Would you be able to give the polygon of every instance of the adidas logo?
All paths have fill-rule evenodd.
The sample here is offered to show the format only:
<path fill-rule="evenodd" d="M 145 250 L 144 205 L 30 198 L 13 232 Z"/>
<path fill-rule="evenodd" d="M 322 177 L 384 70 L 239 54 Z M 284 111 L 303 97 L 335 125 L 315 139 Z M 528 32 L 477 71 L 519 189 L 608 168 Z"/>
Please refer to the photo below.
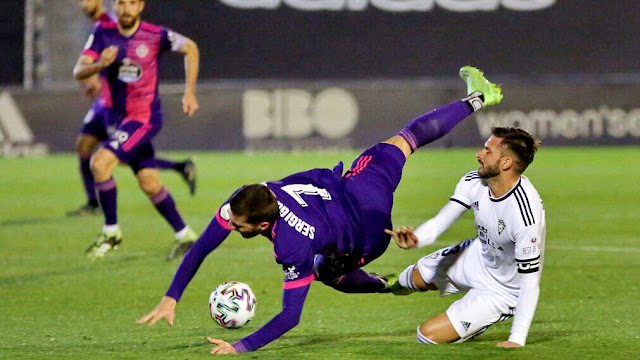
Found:
<path fill-rule="evenodd" d="M 7 91 L 0 93 L 0 156 L 21 156 L 36 155 L 40 156 L 48 153 L 48 145 L 41 143 L 34 143 L 34 136 L 13 98 Z"/>
<path fill-rule="evenodd" d="M 470 327 L 471 323 L 465 321 L 461 321 L 461 323 L 465 331 L 468 331 L 469 327 Z"/>

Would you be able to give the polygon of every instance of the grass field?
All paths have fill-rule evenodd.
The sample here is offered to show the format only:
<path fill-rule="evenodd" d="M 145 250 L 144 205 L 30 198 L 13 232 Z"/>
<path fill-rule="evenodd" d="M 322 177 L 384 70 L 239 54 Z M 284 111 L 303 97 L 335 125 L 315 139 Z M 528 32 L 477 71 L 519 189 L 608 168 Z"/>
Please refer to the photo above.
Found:
<path fill-rule="evenodd" d="M 136 326 L 134 321 L 158 304 L 178 264 L 164 261 L 172 245 L 172 232 L 137 187 L 128 169 L 117 168 L 120 222 L 124 235 L 123 246 L 111 256 L 95 263 L 83 257 L 83 252 L 101 228 L 102 217 L 66 218 L 64 212 L 83 203 L 76 161 L 71 154 L 32 159 L 0 159 L 0 300 L 2 315 L 0 322 L 0 359 L 202 359 L 211 357 L 205 336 L 235 341 L 253 332 L 281 310 L 281 269 L 273 260 L 271 244 L 264 238 L 244 239 L 234 234 L 205 261 L 178 305 L 176 325 Z M 406 296 L 341 294 L 319 283 L 313 283 L 299 326 L 259 351 L 237 357 L 268 359 L 600 359 L 640 359 L 640 188 L 640 155 L 637 148 L 543 148 L 527 173 L 545 201 L 547 217 L 546 256 L 539 303 L 526 348 L 513 350 L 499 349 L 493 345 L 508 338 L 511 321 L 495 325 L 482 336 L 465 344 L 430 346 L 416 344 L 415 329 L 424 320 L 445 310 L 457 296 L 440 298 L 435 292 Z M 351 161 L 357 153 L 283 154 L 198 153 L 195 158 L 199 168 L 199 189 L 193 199 L 177 174 L 162 173 L 186 221 L 199 232 L 205 227 L 217 208 L 241 184 L 274 179 L 313 167 L 331 167 L 339 160 Z M 395 225 L 417 225 L 436 213 L 450 196 L 459 177 L 476 166 L 473 149 L 420 151 L 408 163 L 397 194 L 393 216 Z M 208 316 L 207 299 L 211 290 L 226 279 L 247 282 L 254 290 L 258 299 L 257 317 L 245 328 L 229 331 L 216 326 Z M 474 235 L 473 218 L 469 212 L 440 239 L 429 248 L 405 252 L 392 245 L 385 255 L 367 267 L 381 273 L 397 271 L 432 251 Z M 178 159 L 185 154 L 169 154 Z"/>

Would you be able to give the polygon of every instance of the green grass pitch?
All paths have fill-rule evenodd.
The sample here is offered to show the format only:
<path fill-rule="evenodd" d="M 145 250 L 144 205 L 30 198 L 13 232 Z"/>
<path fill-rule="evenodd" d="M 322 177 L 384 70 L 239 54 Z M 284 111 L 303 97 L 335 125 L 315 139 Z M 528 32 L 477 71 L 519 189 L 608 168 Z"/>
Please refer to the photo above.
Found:
<path fill-rule="evenodd" d="M 34 159 L 0 159 L 0 359 L 210 359 L 206 336 L 233 341 L 252 333 L 281 310 L 281 271 L 273 258 L 271 245 L 265 238 L 243 239 L 233 233 L 204 263 L 178 305 L 175 325 L 136 326 L 134 321 L 158 304 L 172 277 L 178 263 L 165 261 L 174 235 L 139 189 L 127 167 L 117 168 L 115 175 L 118 184 L 119 218 L 124 235 L 123 246 L 111 256 L 93 263 L 82 254 L 101 228 L 102 217 L 66 218 L 64 212 L 84 202 L 74 156 L 67 154 Z M 259 351 L 237 357 L 268 359 L 607 359 L 638 359 L 640 352 L 640 157 L 637 148 L 543 148 L 527 172 L 546 203 L 547 219 L 546 255 L 539 303 L 526 348 L 510 350 L 496 348 L 494 344 L 507 339 L 512 320 L 493 326 L 483 336 L 463 344 L 428 346 L 417 344 L 414 330 L 424 320 L 445 310 L 458 296 L 440 297 L 434 292 L 397 297 L 387 294 L 352 295 L 339 293 L 317 282 L 312 285 L 299 326 Z M 163 171 L 162 178 L 171 191 L 185 219 L 196 231 L 202 231 L 220 204 L 241 184 L 275 179 L 313 167 L 331 167 L 340 159 L 349 164 L 357 152 L 286 154 L 196 153 L 200 187 L 192 199 L 178 175 Z M 460 176 L 477 167 L 474 149 L 420 150 L 409 161 L 397 192 L 393 216 L 395 225 L 417 225 L 435 214 L 450 196 Z M 243 329 L 226 330 L 216 326 L 208 316 L 207 301 L 210 291 L 226 279 L 247 282 L 259 298 L 256 318 Z M 387 252 L 366 269 L 383 273 L 400 270 L 434 250 L 474 236 L 473 216 L 469 212 L 433 245 L 425 249 L 404 251 L 391 244 Z M 168 154 L 179 160 L 185 154 Z"/>

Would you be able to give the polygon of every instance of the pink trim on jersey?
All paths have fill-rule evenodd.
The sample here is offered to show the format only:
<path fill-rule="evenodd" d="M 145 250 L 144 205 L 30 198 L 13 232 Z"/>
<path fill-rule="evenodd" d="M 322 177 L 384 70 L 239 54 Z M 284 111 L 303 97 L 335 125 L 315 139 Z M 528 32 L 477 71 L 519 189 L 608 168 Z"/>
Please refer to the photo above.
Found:
<path fill-rule="evenodd" d="M 126 56 L 141 67 L 142 71 L 142 75 L 140 79 L 132 83 L 127 84 L 126 109 L 127 117 L 145 123 L 150 121 L 152 111 L 151 106 L 156 97 L 157 84 L 158 80 L 158 63 L 157 63 L 161 39 L 160 37 L 161 27 L 142 22 L 140 28 L 130 40 L 128 43 Z"/>
<path fill-rule="evenodd" d="M 220 210 L 219 209 L 216 213 L 215 218 L 219 224 L 220 225 L 225 229 L 229 231 L 233 231 L 232 230 L 230 226 L 229 221 L 223 219 L 220 214 Z"/>
<path fill-rule="evenodd" d="M 315 280 L 315 276 L 316 275 L 312 274 L 304 278 L 292 281 L 286 282 L 283 283 L 283 288 L 286 290 L 294 289 L 297 288 L 309 285 L 309 284 Z"/>
<path fill-rule="evenodd" d="M 109 107 L 109 108 L 113 107 L 113 104 L 111 94 L 111 88 L 108 79 L 105 77 L 100 77 L 101 87 L 100 104 L 104 107 Z"/>
<path fill-rule="evenodd" d="M 363 156 L 359 158 L 355 166 L 349 170 L 349 172 L 345 177 L 355 176 L 356 175 L 362 172 L 367 166 L 372 159 L 372 156 L 368 155 L 370 156 Z"/>
<path fill-rule="evenodd" d="M 122 149 L 126 152 L 130 151 L 133 147 L 137 145 L 140 141 L 152 127 L 150 124 L 143 124 L 142 126 L 135 131 L 123 145 Z"/>
<path fill-rule="evenodd" d="M 100 54 L 90 49 L 86 49 L 82 51 L 82 55 L 88 56 L 92 58 L 95 61 L 99 58 Z"/>

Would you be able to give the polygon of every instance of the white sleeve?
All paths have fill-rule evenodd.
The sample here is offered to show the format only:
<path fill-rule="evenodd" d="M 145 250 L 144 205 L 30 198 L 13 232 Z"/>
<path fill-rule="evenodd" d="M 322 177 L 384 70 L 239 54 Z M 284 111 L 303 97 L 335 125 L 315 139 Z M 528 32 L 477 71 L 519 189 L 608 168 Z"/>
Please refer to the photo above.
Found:
<path fill-rule="evenodd" d="M 449 227 L 468 209 L 457 202 L 449 201 L 440 211 L 436 216 L 419 226 L 414 232 L 418 239 L 416 247 L 420 248 L 431 244 L 449 228 Z"/>
<path fill-rule="evenodd" d="M 540 279 L 540 271 L 537 272 L 524 274 L 520 273 L 520 293 L 516 307 L 515 314 L 511 329 L 511 332 L 508 340 L 524 346 L 536 309 L 540 291 L 539 285 Z"/>
<path fill-rule="evenodd" d="M 534 316 L 538 301 L 540 290 L 539 286 L 544 253 L 544 242 L 546 234 L 546 229 L 544 215 L 544 211 L 539 211 L 539 217 L 535 223 L 522 228 L 516 235 L 515 257 L 518 269 L 520 292 L 511 329 L 509 340 L 524 346 Z"/>

